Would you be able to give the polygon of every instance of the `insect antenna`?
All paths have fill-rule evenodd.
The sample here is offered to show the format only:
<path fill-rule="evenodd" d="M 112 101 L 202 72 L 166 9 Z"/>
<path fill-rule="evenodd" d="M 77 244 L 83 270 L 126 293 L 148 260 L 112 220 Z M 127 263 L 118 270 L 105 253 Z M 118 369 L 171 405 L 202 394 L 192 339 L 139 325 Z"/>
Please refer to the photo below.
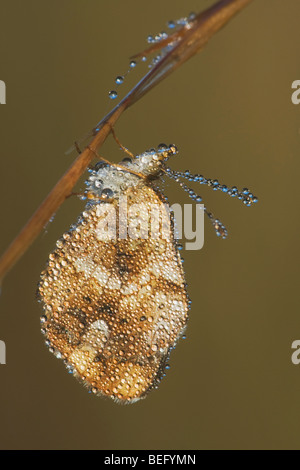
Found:
<path fill-rule="evenodd" d="M 220 183 L 215 178 L 214 180 L 206 178 L 202 175 L 192 175 L 189 170 L 182 172 L 177 172 L 166 166 L 164 170 L 167 175 L 181 186 L 184 191 L 188 193 L 189 197 L 199 203 L 202 202 L 202 197 L 198 195 L 195 191 L 182 182 L 181 179 L 187 179 L 188 181 L 195 182 L 209 186 L 214 190 L 219 190 L 232 197 L 236 197 L 243 202 L 246 206 L 250 206 L 254 203 L 258 203 L 258 198 L 251 193 L 249 189 L 244 188 L 240 191 L 236 186 L 230 187 Z M 215 230 L 217 235 L 224 239 L 226 238 L 228 233 L 223 223 L 218 219 L 204 206 L 203 209 L 206 215 L 207 215 Z"/>

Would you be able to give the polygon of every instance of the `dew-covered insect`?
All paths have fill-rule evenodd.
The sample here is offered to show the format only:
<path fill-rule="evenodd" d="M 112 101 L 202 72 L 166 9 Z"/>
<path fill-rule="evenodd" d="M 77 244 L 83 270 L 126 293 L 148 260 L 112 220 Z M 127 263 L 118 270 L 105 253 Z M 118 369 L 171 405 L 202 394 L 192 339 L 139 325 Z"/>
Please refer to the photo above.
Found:
<path fill-rule="evenodd" d="M 100 162 L 91 170 L 85 195 L 87 199 L 86 207 L 75 224 L 58 241 L 55 249 L 50 255 L 46 269 L 42 272 L 38 290 L 38 296 L 45 310 L 41 318 L 43 333 L 50 351 L 63 360 L 69 370 L 89 388 L 93 393 L 109 397 L 120 403 L 132 403 L 144 397 L 152 389 L 157 387 L 166 370 L 170 353 L 185 330 L 188 318 L 189 302 L 182 263 L 167 200 L 157 185 L 163 176 L 168 176 L 176 180 L 196 202 L 201 202 L 201 197 L 181 182 L 182 178 L 208 185 L 241 199 L 248 205 L 257 200 L 248 190 L 229 189 L 215 180 L 209 180 L 199 175 L 174 172 L 167 165 L 167 160 L 177 152 L 176 146 L 161 144 L 157 150 L 151 150 L 132 158 L 125 158 L 119 165 Z M 227 233 L 225 227 L 203 206 L 218 235 L 225 237 Z M 155 229 L 148 230 L 150 222 L 149 216 L 154 219 Z"/>

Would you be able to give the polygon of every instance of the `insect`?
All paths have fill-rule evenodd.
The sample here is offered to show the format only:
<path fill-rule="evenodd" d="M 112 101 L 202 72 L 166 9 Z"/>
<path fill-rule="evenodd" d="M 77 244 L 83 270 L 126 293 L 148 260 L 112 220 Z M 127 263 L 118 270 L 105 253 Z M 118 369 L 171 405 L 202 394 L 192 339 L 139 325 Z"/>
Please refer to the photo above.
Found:
<path fill-rule="evenodd" d="M 190 301 L 187 292 L 184 272 L 177 242 L 174 235 L 174 223 L 168 212 L 168 203 L 158 185 L 164 175 L 176 180 L 197 203 L 202 200 L 180 180 L 184 178 L 204 184 L 241 198 L 247 206 L 258 200 L 246 189 L 239 191 L 234 187 L 230 189 L 202 176 L 176 172 L 167 167 L 167 161 L 178 152 L 175 146 L 161 144 L 157 150 L 153 149 L 135 157 L 127 157 L 118 165 L 101 161 L 91 170 L 85 194 L 87 201 L 86 206 L 76 223 L 58 240 L 55 250 L 50 255 L 46 269 L 42 272 L 38 289 L 38 297 L 45 311 L 41 318 L 42 330 L 50 351 L 63 360 L 69 371 L 94 393 L 112 398 L 119 403 L 133 403 L 146 396 L 149 391 L 157 387 L 168 366 L 169 355 L 186 328 Z M 219 236 L 225 237 L 227 233 L 224 225 L 203 207 Z M 149 233 L 149 214 L 153 217 L 155 228 Z"/>

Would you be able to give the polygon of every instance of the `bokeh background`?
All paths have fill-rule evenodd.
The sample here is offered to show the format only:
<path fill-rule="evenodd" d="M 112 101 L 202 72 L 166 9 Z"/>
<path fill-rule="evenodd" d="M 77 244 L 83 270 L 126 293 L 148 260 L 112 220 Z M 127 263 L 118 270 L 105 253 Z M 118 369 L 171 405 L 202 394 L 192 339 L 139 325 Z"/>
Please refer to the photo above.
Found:
<path fill-rule="evenodd" d="M 0 339 L 6 341 L 7 365 L 0 365 L 0 446 L 4 449 L 257 449 L 300 448 L 300 367 L 291 362 L 291 343 L 300 337 L 299 286 L 299 231 L 300 108 L 291 103 L 291 83 L 300 77 L 299 51 L 300 35 L 299 25 L 300 5 L 298 0 L 266 0 L 253 2 L 210 41 L 206 49 L 188 62 L 123 115 L 115 128 L 120 140 L 136 154 L 161 142 L 175 142 L 181 154 L 174 162 L 174 168 L 200 173 L 230 185 L 250 187 L 260 200 L 258 205 L 248 209 L 238 201 L 204 187 L 198 188 L 207 205 L 226 225 L 230 234 L 226 241 L 218 240 L 208 222 L 205 228 L 205 244 L 201 251 L 184 253 L 186 274 L 192 305 L 186 340 L 181 340 L 171 357 L 171 368 L 159 388 L 142 401 L 130 406 L 122 406 L 89 394 L 48 351 L 44 344 L 39 325 L 41 310 L 34 297 L 40 273 L 56 241 L 82 210 L 84 204 L 75 197 L 67 200 L 33 245 L 5 279 L 0 300 Z M 128 69 L 129 57 L 146 46 L 146 36 L 166 29 L 166 22 L 209 6 L 214 2 L 203 0 L 167 0 L 106 2 L 98 0 L 1 1 L 0 78 L 7 84 L 7 104 L 0 107 L 1 164 L 1 252 L 5 249 L 76 155 L 65 155 L 65 151 L 112 108 L 107 92 L 115 87 L 114 78 Z M 186 194 L 171 181 L 165 188 L 171 202 L 190 203 Z M 111 137 L 100 152 L 114 162 L 124 158 Z M 122 96 L 147 70 L 141 63 L 128 77 L 119 92 Z M 76 188 L 83 188 L 84 177 Z"/>

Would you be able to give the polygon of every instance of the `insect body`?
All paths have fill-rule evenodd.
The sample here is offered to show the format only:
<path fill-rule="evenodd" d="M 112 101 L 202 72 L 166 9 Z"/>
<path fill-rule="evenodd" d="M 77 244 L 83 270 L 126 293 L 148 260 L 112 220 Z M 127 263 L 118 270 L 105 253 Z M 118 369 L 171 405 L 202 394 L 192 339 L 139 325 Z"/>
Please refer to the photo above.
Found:
<path fill-rule="evenodd" d="M 63 359 L 68 369 L 94 393 L 107 396 L 121 403 L 132 403 L 146 396 L 148 392 L 159 384 L 166 368 L 170 352 L 184 331 L 187 323 L 189 301 L 186 289 L 184 273 L 167 201 L 156 185 L 164 174 L 176 180 L 185 191 L 198 203 L 203 199 L 179 180 L 184 178 L 222 191 L 233 197 L 238 197 L 248 206 L 258 200 L 247 188 L 239 192 L 235 186 L 231 188 L 199 175 L 175 172 L 166 166 L 167 159 L 178 151 L 174 145 L 168 147 L 162 144 L 157 150 L 148 151 L 132 159 L 126 158 L 118 165 L 99 162 L 92 171 L 87 183 L 86 196 L 88 200 L 86 207 L 76 224 L 57 242 L 56 250 L 50 254 L 47 267 L 42 273 L 37 295 L 43 304 L 42 329 L 49 349 L 59 358 Z M 227 234 L 224 225 L 202 206 L 219 236 L 225 238 Z"/>
<path fill-rule="evenodd" d="M 43 306 L 42 329 L 51 352 L 63 360 L 70 371 L 95 393 L 107 396 L 123 403 L 131 403 L 143 397 L 158 384 L 164 374 L 170 352 L 185 329 L 188 316 L 188 301 L 182 264 L 173 233 L 172 221 L 168 215 L 168 205 L 164 197 L 155 187 L 153 181 L 158 178 L 166 161 L 177 150 L 172 146 L 157 151 L 146 152 L 132 161 L 128 159 L 119 167 L 97 164 L 86 184 L 89 200 L 77 223 L 58 241 L 56 250 L 49 256 L 48 265 L 41 275 L 38 294 Z M 147 234 L 135 225 L 137 220 L 145 227 L 149 226 L 149 214 L 154 220 L 155 230 Z M 127 221 L 122 223 L 120 215 L 122 209 Z M 126 200 L 126 206 L 121 207 L 121 201 Z"/>

